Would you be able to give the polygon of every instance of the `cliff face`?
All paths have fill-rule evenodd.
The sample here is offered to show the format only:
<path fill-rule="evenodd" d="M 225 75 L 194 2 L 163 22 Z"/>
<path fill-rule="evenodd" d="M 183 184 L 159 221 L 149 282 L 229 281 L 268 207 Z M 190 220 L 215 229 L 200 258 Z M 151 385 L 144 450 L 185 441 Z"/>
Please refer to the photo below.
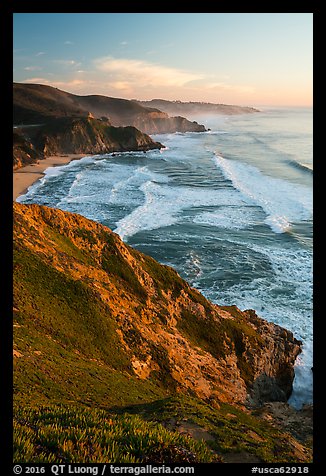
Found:
<path fill-rule="evenodd" d="M 300 350 L 300 344 L 289 331 L 259 318 L 254 311 L 241 311 L 234 306 L 222 307 L 210 303 L 197 291 L 189 286 L 172 268 L 158 264 L 155 260 L 129 247 L 107 228 L 78 215 L 35 205 L 28 206 L 14 203 L 14 233 L 15 253 L 14 272 L 15 322 L 22 337 L 16 340 L 17 382 L 37 373 L 47 390 L 48 398 L 53 397 L 57 383 L 50 370 L 57 355 L 68 352 L 77 372 L 68 371 L 70 384 L 66 391 L 71 393 L 78 382 L 78 369 L 86 359 L 98 361 L 102 374 L 97 377 L 106 379 L 105 388 L 109 393 L 111 373 L 128 380 L 131 389 L 136 378 L 141 389 L 153 385 L 153 394 L 163 388 L 171 393 L 190 393 L 213 403 L 223 402 L 241 404 L 248 401 L 255 404 L 273 400 L 286 400 L 292 387 L 294 361 Z M 52 345 L 51 356 L 38 358 L 36 352 L 46 353 L 45 341 Z"/>
<path fill-rule="evenodd" d="M 192 122 L 180 116 L 174 117 L 168 117 L 166 113 L 152 111 L 145 115 L 141 115 L 134 119 L 134 125 L 141 130 L 149 134 L 159 133 L 190 132 L 205 132 L 206 130 L 204 126 L 199 124 L 195 121 Z"/>
<path fill-rule="evenodd" d="M 27 165 L 34 163 L 39 160 L 43 158 L 43 155 L 40 150 L 36 150 L 34 144 L 23 135 L 20 133 L 14 132 L 13 137 L 13 166 L 14 170 Z"/>
<path fill-rule="evenodd" d="M 45 129 L 41 129 L 39 134 L 35 140 L 38 147 L 47 155 L 52 155 L 58 153 L 90 153 L 94 154 L 103 153 L 107 153 L 115 151 L 144 150 L 157 149 L 163 146 L 159 143 L 154 141 L 147 135 L 132 127 L 114 127 L 106 123 L 90 117 L 77 119 L 65 118 L 57 119 L 48 123 Z"/>
<path fill-rule="evenodd" d="M 24 165 L 26 165 L 46 156 L 67 153 L 95 154 L 108 153 L 115 151 L 121 151 L 138 150 L 143 151 L 162 148 L 162 144 L 155 142 L 147 135 L 132 127 L 113 127 L 108 121 L 98 120 L 91 117 L 85 118 L 72 118 L 68 117 L 49 120 L 45 124 L 26 129 L 22 128 L 20 132 L 14 135 L 14 147 L 13 151 L 14 161 L 14 168 L 18 168 Z"/>
<path fill-rule="evenodd" d="M 205 126 L 189 121 L 185 118 L 174 117 L 170 118 L 168 114 L 157 109 L 148 108 L 129 100 L 96 95 L 84 96 L 79 96 L 48 86 L 36 84 L 25 84 L 15 83 L 13 91 L 14 105 L 14 124 L 28 124 L 45 122 L 52 118 L 75 117 L 83 118 L 87 117 L 89 112 L 96 118 L 103 116 L 109 117 L 112 125 L 117 127 L 130 126 L 136 127 L 147 134 L 171 132 L 205 131 Z"/>
<path fill-rule="evenodd" d="M 300 350 L 300 343 L 286 330 L 258 318 L 254 311 L 241 311 L 234 306 L 222 307 L 214 305 L 192 288 L 172 269 L 129 247 L 107 228 L 77 215 L 45 207 L 14 203 L 14 305 L 13 309 L 14 349 L 14 462 L 71 463 L 186 463 L 203 462 L 294 463 L 311 461 L 311 412 L 294 415 L 285 402 L 268 403 L 253 410 L 243 403 L 259 404 L 267 400 L 284 400 L 291 389 L 294 359 Z M 299 424 L 304 424 L 304 432 L 298 431 Z"/>

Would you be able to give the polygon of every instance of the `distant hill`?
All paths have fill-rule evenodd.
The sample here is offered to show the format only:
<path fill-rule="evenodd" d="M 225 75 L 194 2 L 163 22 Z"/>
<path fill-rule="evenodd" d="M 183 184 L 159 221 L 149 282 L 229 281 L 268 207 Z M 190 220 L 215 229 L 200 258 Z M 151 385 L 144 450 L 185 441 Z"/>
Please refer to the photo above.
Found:
<path fill-rule="evenodd" d="M 201 132 L 206 130 L 204 126 L 181 117 L 169 117 L 167 113 L 154 108 L 149 108 L 128 100 L 97 95 L 81 96 L 66 92 L 50 86 L 38 84 L 13 83 L 13 116 L 15 125 L 41 123 L 54 118 L 71 117 L 77 118 L 86 117 L 91 113 L 94 118 L 108 117 L 112 126 L 134 126 L 146 134 L 181 132 Z"/>
<path fill-rule="evenodd" d="M 78 215 L 42 206 L 14 203 L 14 399 L 14 457 L 16 462 L 163 462 L 237 461 L 241 458 L 248 462 L 302 462 L 311 459 L 310 450 L 292 436 L 256 417 L 244 406 L 248 401 L 259 406 L 269 400 L 285 401 L 291 391 L 294 361 L 300 350 L 300 344 L 289 331 L 259 318 L 254 311 L 241 311 L 234 306 L 217 306 L 208 301 L 173 270 L 125 244 L 108 228 Z"/>
<path fill-rule="evenodd" d="M 155 99 L 148 101 L 135 101 L 135 103 L 146 107 L 160 108 L 159 109 L 169 114 L 180 114 L 188 116 L 197 115 L 213 114 L 226 115 L 251 114 L 259 112 L 259 110 L 252 107 L 232 105 L 208 103 L 206 102 L 193 102 L 171 101 L 160 99 Z"/>

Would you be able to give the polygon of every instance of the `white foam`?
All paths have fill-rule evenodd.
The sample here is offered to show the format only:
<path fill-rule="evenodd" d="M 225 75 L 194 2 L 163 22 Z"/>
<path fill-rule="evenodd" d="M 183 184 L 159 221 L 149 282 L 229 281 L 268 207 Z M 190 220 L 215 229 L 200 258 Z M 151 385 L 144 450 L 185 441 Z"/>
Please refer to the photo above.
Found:
<path fill-rule="evenodd" d="M 264 256 L 270 263 L 274 273 L 272 280 L 269 274 L 260 277 L 247 282 L 243 281 L 224 290 L 217 284 L 205 294 L 216 303 L 235 304 L 241 309 L 253 308 L 260 316 L 292 331 L 297 338 L 303 341 L 303 351 L 296 360 L 294 390 L 290 400 L 291 404 L 299 409 L 303 402 L 312 401 L 312 373 L 310 369 L 312 365 L 312 345 L 313 333 L 312 310 L 312 286 L 313 280 L 311 251 L 302 248 L 296 250 L 292 247 L 283 245 L 279 247 L 260 243 L 259 245 L 228 239 L 232 243 L 243 245 Z"/>
<path fill-rule="evenodd" d="M 211 135 L 215 135 L 228 134 L 230 133 L 226 131 L 216 130 L 209 130 L 204 133 Z"/>
<path fill-rule="evenodd" d="M 119 234 L 122 239 L 125 239 L 133 235 L 142 230 L 151 230 L 171 225 L 177 221 L 177 219 L 174 215 L 180 208 L 176 203 L 166 206 L 166 190 L 161 186 L 151 181 L 147 181 L 140 186 L 140 190 L 144 193 L 145 199 L 144 204 L 138 207 L 130 214 L 125 217 L 117 223 L 117 227 L 114 231 Z"/>
<path fill-rule="evenodd" d="M 201 260 L 199 254 L 197 253 L 193 250 L 191 250 L 185 261 L 185 270 L 188 276 L 191 276 L 192 280 L 194 280 L 194 278 L 199 279 L 202 275 L 203 273 Z M 170 266 L 174 266 L 173 262 Z"/>
<path fill-rule="evenodd" d="M 42 177 L 30 186 L 28 188 L 25 194 L 20 196 L 16 199 L 17 202 L 22 203 L 32 195 L 40 188 L 45 185 L 47 181 L 51 180 L 52 178 L 57 177 L 63 174 L 64 172 L 63 168 L 66 166 L 57 166 L 55 167 L 50 167 L 44 170 L 43 175 L 44 173 L 43 177 Z"/>
<path fill-rule="evenodd" d="M 282 233 L 286 231 L 290 228 L 292 223 L 304 220 L 308 220 L 312 218 L 312 193 L 310 189 L 302 185 L 295 184 L 285 180 L 272 177 L 265 175 L 256 167 L 236 161 L 227 159 L 219 155 L 215 155 L 214 160 L 216 165 L 222 172 L 225 177 L 230 180 L 235 188 L 240 191 L 247 203 L 259 205 L 263 209 L 266 214 L 265 223 L 276 233 Z"/>
<path fill-rule="evenodd" d="M 133 182 L 141 183 L 145 180 L 142 176 L 141 168 L 134 165 L 111 163 L 104 163 L 105 156 L 100 158 L 96 158 L 95 162 L 86 162 L 92 165 L 91 171 L 86 168 L 76 168 L 75 174 L 75 178 L 68 192 L 57 205 L 58 206 L 66 202 L 71 203 L 80 203 L 87 202 L 92 207 L 99 203 L 116 204 L 122 205 L 129 202 L 132 199 L 129 188 L 133 186 Z M 102 164 L 104 168 L 102 172 Z"/>
<path fill-rule="evenodd" d="M 22 195 L 15 201 L 22 202 L 22 203 L 32 195 L 40 188 L 44 186 L 48 181 L 54 178 L 64 174 L 68 170 L 73 169 L 80 166 L 80 164 L 86 164 L 93 163 L 96 157 L 97 156 L 87 156 L 80 159 L 75 159 L 71 161 L 67 164 L 59 166 L 49 167 L 43 171 L 44 176 L 37 181 L 28 188 L 26 194 Z"/>
<path fill-rule="evenodd" d="M 78 159 L 74 159 L 69 162 L 69 163 L 59 167 L 55 167 L 63 170 L 75 168 L 77 166 L 93 163 L 98 158 L 102 156 L 98 156 L 94 155 L 96 156 L 86 156 L 82 158 Z"/>
<path fill-rule="evenodd" d="M 312 335 L 311 319 L 311 306 L 312 296 L 313 274 L 311 252 L 307 249 L 293 249 L 292 246 L 287 247 L 284 243 L 280 246 L 276 246 L 260 243 L 259 245 L 249 242 L 228 238 L 228 242 L 243 246 L 263 256 L 269 261 L 274 273 L 274 287 L 270 286 L 269 280 L 266 284 L 266 296 L 267 300 L 274 299 L 270 294 L 277 288 L 281 289 L 289 286 L 293 286 L 293 300 L 302 304 L 300 307 L 296 306 L 294 310 L 296 314 L 301 313 L 302 332 L 300 335 L 301 339 Z M 238 295 L 242 297 L 258 296 L 265 286 L 263 280 L 256 282 L 254 280 L 246 284 L 236 285 L 229 289 L 230 297 Z M 287 315 L 291 312 L 287 301 L 286 305 L 287 309 L 284 317 L 279 313 L 279 309 L 272 309 L 273 320 L 281 325 L 285 325 L 285 322 L 279 320 L 283 318 L 287 320 Z M 251 305 L 247 301 L 246 306 Z M 247 290 L 249 294 L 244 294 Z M 300 325 L 299 321 L 295 324 Z"/>
<path fill-rule="evenodd" d="M 69 202 L 68 203 L 77 201 L 78 202 L 85 197 L 78 194 L 76 197 L 74 194 L 74 189 L 80 186 L 82 180 L 85 176 L 85 172 L 83 171 L 82 171 L 77 173 L 73 182 L 72 183 L 68 192 L 57 204 L 58 208 L 59 207 L 65 202 Z"/>
<path fill-rule="evenodd" d="M 63 174 L 64 173 L 63 166 L 60 166 L 56 167 L 51 167 L 47 168 L 44 172 L 45 177 L 48 178 L 55 177 Z"/>
<path fill-rule="evenodd" d="M 303 347 L 302 352 L 297 358 L 295 364 L 295 376 L 293 384 L 293 391 L 289 400 L 288 399 L 289 404 L 293 406 L 298 409 L 300 409 L 303 403 L 313 403 L 313 374 L 312 370 L 313 364 L 313 344 L 312 340 L 305 342 Z M 307 392 L 308 389 L 312 389 L 311 390 Z"/>
<path fill-rule="evenodd" d="M 28 200 L 31 195 L 33 195 L 36 190 L 43 185 L 45 181 L 43 176 L 42 178 L 38 180 L 27 188 L 27 190 L 25 194 L 21 195 L 16 198 L 16 202 L 20 203 L 24 203 L 27 199 Z"/>
<path fill-rule="evenodd" d="M 60 171 L 61 167 L 53 167 L 46 169 L 44 172 L 45 175 L 28 187 L 26 193 L 16 198 L 17 203 L 23 203 L 31 197 L 29 196 L 33 196 L 35 192 L 45 185 L 51 178 L 59 176 L 64 172 Z"/>
<path fill-rule="evenodd" d="M 168 178 L 161 174 L 156 174 L 152 172 L 145 166 L 138 167 L 130 166 L 127 171 L 123 166 L 116 168 L 116 175 L 119 180 L 115 180 L 112 186 L 108 202 L 118 204 L 125 203 L 129 203 L 132 199 L 126 192 L 130 191 L 131 188 L 142 190 L 141 186 L 144 182 L 149 181 L 168 182 Z"/>
<path fill-rule="evenodd" d="M 252 207 L 237 206 L 233 206 L 220 206 L 217 211 L 211 212 L 205 212 L 195 217 L 193 221 L 196 223 L 206 225 L 229 229 L 244 229 L 256 223 L 255 214 Z"/>
<path fill-rule="evenodd" d="M 158 183 L 150 180 L 142 184 L 140 188 L 144 195 L 144 202 L 131 213 L 118 222 L 115 232 L 119 234 L 123 240 L 143 230 L 152 230 L 171 225 L 179 221 L 181 211 L 192 210 L 199 207 L 229 205 L 245 205 L 239 193 L 231 189 L 211 189 L 196 187 L 174 187 L 169 184 L 165 184 L 166 179 L 163 175 L 163 183 Z M 182 217 L 189 221 L 185 212 Z"/>

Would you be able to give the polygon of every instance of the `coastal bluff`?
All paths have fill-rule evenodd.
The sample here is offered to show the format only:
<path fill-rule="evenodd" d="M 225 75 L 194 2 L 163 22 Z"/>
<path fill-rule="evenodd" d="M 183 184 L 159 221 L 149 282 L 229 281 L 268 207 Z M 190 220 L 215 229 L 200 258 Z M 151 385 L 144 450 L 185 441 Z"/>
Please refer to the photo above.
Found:
<path fill-rule="evenodd" d="M 66 314 L 60 310 L 59 302 L 62 298 L 69 306 L 69 288 L 64 283 L 69 281 L 71 288 L 80 287 L 91 300 L 101 307 L 103 316 L 92 324 L 96 327 L 85 339 L 93 339 L 92 332 L 100 333 L 103 350 L 102 358 L 114 367 L 117 363 L 110 360 L 104 348 L 112 338 L 108 332 L 108 322 L 121 361 L 125 361 L 126 371 L 142 380 L 150 379 L 159 385 L 165 382 L 174 390 L 192 393 L 205 400 L 243 404 L 247 402 L 255 404 L 271 401 L 286 401 L 291 393 L 294 375 L 293 366 L 300 349 L 300 344 L 289 331 L 259 318 L 253 310 L 241 311 L 235 306 L 218 306 L 205 299 L 196 289 L 192 288 L 170 267 L 161 265 L 151 258 L 123 243 L 119 237 L 106 227 L 75 214 L 36 205 L 25 205 L 14 203 L 14 239 L 16 254 L 22 261 L 14 274 L 19 284 L 15 291 L 16 307 L 21 313 L 28 309 L 21 305 L 34 288 L 28 285 L 22 294 L 25 276 L 24 259 L 30 262 L 29 270 L 35 269 L 35 275 L 30 274 L 28 281 L 36 280 L 34 290 L 32 300 L 42 316 L 42 326 L 48 333 L 53 325 L 57 327 L 56 332 L 64 339 Z M 83 308 L 74 317 L 74 331 L 70 337 L 77 347 L 81 328 L 85 331 Z M 48 292 L 52 297 L 51 313 L 56 307 L 59 314 L 53 323 L 49 317 L 49 310 L 44 304 Z M 60 287 L 60 279 L 62 283 L 59 301 L 52 286 L 56 280 Z M 46 279 L 52 275 L 53 279 L 47 283 Z"/>
<path fill-rule="evenodd" d="M 189 120 L 179 114 L 173 117 L 157 108 L 143 106 L 130 100 L 99 95 L 91 95 L 83 96 L 70 93 L 47 85 L 35 84 L 13 83 L 13 119 L 15 125 L 45 123 L 54 118 L 72 117 L 85 118 L 91 114 L 94 119 L 109 118 L 111 125 L 117 127 L 133 126 L 147 134 L 152 134 L 182 132 L 206 132 L 205 126 Z"/>
<path fill-rule="evenodd" d="M 120 127 L 113 127 L 108 120 L 104 120 L 94 119 L 91 115 L 84 118 L 65 117 L 53 118 L 45 123 L 32 126 L 25 126 L 14 128 L 13 143 L 13 165 L 15 170 L 27 165 L 34 163 L 48 156 L 62 154 L 102 154 L 114 152 L 133 151 L 145 151 L 155 149 L 159 149 L 163 147 L 161 143 L 153 141 L 149 136 L 132 126 Z"/>
<path fill-rule="evenodd" d="M 14 202 L 14 292 L 13 315 L 14 341 L 14 461 L 68 462 L 72 461 L 178 463 L 211 462 L 310 462 L 312 449 L 305 439 L 299 439 L 289 423 L 285 432 L 272 417 L 270 409 L 264 406 L 275 402 L 284 405 L 292 390 L 294 361 L 301 350 L 301 343 L 287 330 L 262 319 L 252 310 L 242 311 L 235 306 L 220 306 L 212 303 L 180 277 L 176 271 L 127 245 L 107 227 L 76 214 L 35 204 L 25 205 Z M 85 448 L 83 441 L 75 440 L 80 433 L 92 435 L 92 446 Z M 260 408 L 265 409 L 261 417 L 255 415 Z M 132 450 L 124 450 L 129 440 Z M 146 442 L 139 453 L 137 445 Z"/>

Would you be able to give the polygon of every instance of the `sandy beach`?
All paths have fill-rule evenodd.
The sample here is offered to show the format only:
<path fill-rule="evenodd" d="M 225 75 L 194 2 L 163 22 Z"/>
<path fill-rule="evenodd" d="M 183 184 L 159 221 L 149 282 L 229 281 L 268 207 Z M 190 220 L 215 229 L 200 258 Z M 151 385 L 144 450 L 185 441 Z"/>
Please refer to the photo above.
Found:
<path fill-rule="evenodd" d="M 41 160 L 37 163 L 26 166 L 14 171 L 13 174 L 13 200 L 16 200 L 17 197 L 25 193 L 30 186 L 35 182 L 44 176 L 44 171 L 50 167 L 59 166 L 67 164 L 72 160 L 81 158 L 87 155 L 85 154 L 64 154 L 66 155 L 50 156 L 43 160 Z"/>

